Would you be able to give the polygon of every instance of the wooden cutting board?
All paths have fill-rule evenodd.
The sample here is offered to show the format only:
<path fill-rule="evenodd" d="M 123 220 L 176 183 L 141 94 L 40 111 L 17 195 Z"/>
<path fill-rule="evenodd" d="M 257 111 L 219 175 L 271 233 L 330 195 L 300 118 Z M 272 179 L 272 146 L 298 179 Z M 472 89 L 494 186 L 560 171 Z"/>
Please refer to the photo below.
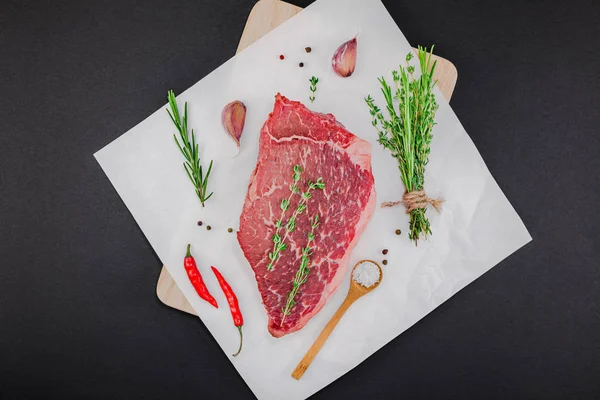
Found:
<path fill-rule="evenodd" d="M 272 30 L 302 10 L 302 8 L 277 0 L 260 0 L 251 11 L 242 34 L 236 53 L 241 51 Z M 157 297 L 165 304 L 175 309 L 196 315 L 194 311 L 174 281 L 165 267 L 162 267 L 157 286 Z M 437 61 L 435 76 L 438 81 L 437 86 L 449 102 L 457 80 L 457 71 L 454 65 L 444 58 L 433 56 Z M 196 255 L 200 262 L 201 264 L 201 255 Z"/>

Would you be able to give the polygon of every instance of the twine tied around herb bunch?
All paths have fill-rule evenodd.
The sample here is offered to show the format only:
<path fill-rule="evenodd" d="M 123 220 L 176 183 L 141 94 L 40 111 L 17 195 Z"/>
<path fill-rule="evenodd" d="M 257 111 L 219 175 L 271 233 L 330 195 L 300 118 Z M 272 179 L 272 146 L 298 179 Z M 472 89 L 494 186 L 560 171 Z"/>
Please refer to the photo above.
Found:
<path fill-rule="evenodd" d="M 393 202 L 385 202 L 381 204 L 381 208 L 389 207 L 393 207 L 402 204 L 406 207 L 406 214 L 410 214 L 410 212 L 416 209 L 422 208 L 426 208 L 429 203 L 440 213 L 441 204 L 445 201 L 441 198 L 434 199 L 427 196 L 424 190 L 420 190 L 418 191 L 408 192 L 404 192 L 402 200 L 397 201 Z"/>

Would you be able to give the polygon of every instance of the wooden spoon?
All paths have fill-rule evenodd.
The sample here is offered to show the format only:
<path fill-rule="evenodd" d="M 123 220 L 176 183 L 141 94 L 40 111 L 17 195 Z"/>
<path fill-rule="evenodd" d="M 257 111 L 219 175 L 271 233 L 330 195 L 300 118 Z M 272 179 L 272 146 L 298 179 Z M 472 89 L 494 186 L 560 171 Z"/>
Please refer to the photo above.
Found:
<path fill-rule="evenodd" d="M 381 282 L 383 274 L 381 267 L 375 262 L 371 260 L 361 260 L 353 268 L 351 275 L 351 281 L 349 290 L 345 300 L 325 327 L 293 372 L 291 376 L 297 380 L 301 378 L 308 368 L 344 314 L 353 303 L 359 298 L 375 289 Z M 356 282 L 353 277 L 354 269 L 363 262 L 370 262 L 376 265 L 380 272 L 379 281 L 370 287 L 366 287 Z"/>

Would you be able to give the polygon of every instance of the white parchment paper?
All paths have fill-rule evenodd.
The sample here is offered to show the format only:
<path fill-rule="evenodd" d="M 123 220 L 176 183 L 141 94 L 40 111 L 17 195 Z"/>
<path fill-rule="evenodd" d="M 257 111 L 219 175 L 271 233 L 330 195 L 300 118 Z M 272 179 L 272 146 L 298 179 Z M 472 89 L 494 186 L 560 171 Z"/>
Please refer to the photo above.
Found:
<path fill-rule="evenodd" d="M 361 259 L 382 260 L 381 249 L 390 248 L 381 285 L 350 308 L 300 382 L 289 376 L 346 295 L 350 273 L 320 313 L 298 332 L 276 340 L 267 333 L 267 320 L 251 269 L 238 246 L 235 234 L 226 232 L 229 227 L 236 229 L 250 175 L 256 163 L 259 131 L 272 108 L 277 91 L 292 99 L 302 101 L 315 111 L 333 113 L 349 130 L 373 144 L 372 168 L 375 178 L 378 202 L 401 199 L 403 188 L 394 158 L 378 145 L 364 97 L 369 93 L 383 106 L 377 76 L 391 77 L 390 71 L 403 62 L 410 45 L 379 0 L 319 0 L 219 68 L 177 97 L 180 105 L 189 101 L 189 125 L 196 133 L 204 166 L 214 158 L 214 167 L 208 188 L 215 194 L 202 209 L 184 171 L 181 155 L 173 142 L 174 127 L 163 107 L 94 155 L 181 290 L 252 391 L 260 399 L 304 399 L 340 377 L 531 239 L 526 228 L 492 177 L 478 151 L 442 95 L 437 93 L 439 108 L 426 179 L 426 193 L 446 198 L 441 214 L 428 210 L 434 236 L 415 247 L 407 238 L 408 217 L 401 208 L 377 209 L 351 256 L 351 266 Z M 239 337 L 221 291 L 209 267 L 217 266 L 237 293 L 245 319 L 243 352 L 236 358 L 230 356 L 237 349 Z M 234 99 L 243 101 L 248 109 L 240 154 L 221 126 L 220 117 L 223 106 Z M 217 310 L 199 298 L 187 278 L 182 265 L 186 243 L 191 243 L 202 274 L 221 307 Z M 356 73 L 345 80 L 335 75 L 329 62 L 336 47 L 360 32 Z M 320 78 L 315 103 L 309 104 L 309 79 L 313 75 Z M 211 232 L 196 226 L 198 219 L 212 226 Z M 399 237 L 393 232 L 399 227 L 404 232 Z M 303 50 L 306 46 L 313 47 L 309 55 Z M 281 53 L 287 55 L 284 61 L 278 60 Z"/>

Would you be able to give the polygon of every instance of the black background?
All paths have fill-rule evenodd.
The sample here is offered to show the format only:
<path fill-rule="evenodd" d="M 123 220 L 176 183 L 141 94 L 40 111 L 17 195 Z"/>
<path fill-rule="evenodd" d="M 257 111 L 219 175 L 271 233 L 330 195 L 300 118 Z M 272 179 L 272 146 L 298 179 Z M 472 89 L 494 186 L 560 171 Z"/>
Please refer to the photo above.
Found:
<path fill-rule="evenodd" d="M 161 263 L 92 155 L 164 104 L 167 89 L 183 91 L 233 55 L 253 0 L 139 1 L 106 2 L 53 1 L 49 2 L 0 2 L 0 320 L 0 398 L 64 397 L 107 398 L 252 398 L 252 394 L 199 319 L 169 309 L 156 298 L 155 289 Z M 435 43 L 438 54 L 454 62 L 460 75 L 451 104 L 503 190 L 527 226 L 535 240 L 446 302 L 429 316 L 313 398 L 600 398 L 600 261 L 599 210 L 600 5 L 595 1 L 405 1 L 384 2 L 412 45 Z"/>

